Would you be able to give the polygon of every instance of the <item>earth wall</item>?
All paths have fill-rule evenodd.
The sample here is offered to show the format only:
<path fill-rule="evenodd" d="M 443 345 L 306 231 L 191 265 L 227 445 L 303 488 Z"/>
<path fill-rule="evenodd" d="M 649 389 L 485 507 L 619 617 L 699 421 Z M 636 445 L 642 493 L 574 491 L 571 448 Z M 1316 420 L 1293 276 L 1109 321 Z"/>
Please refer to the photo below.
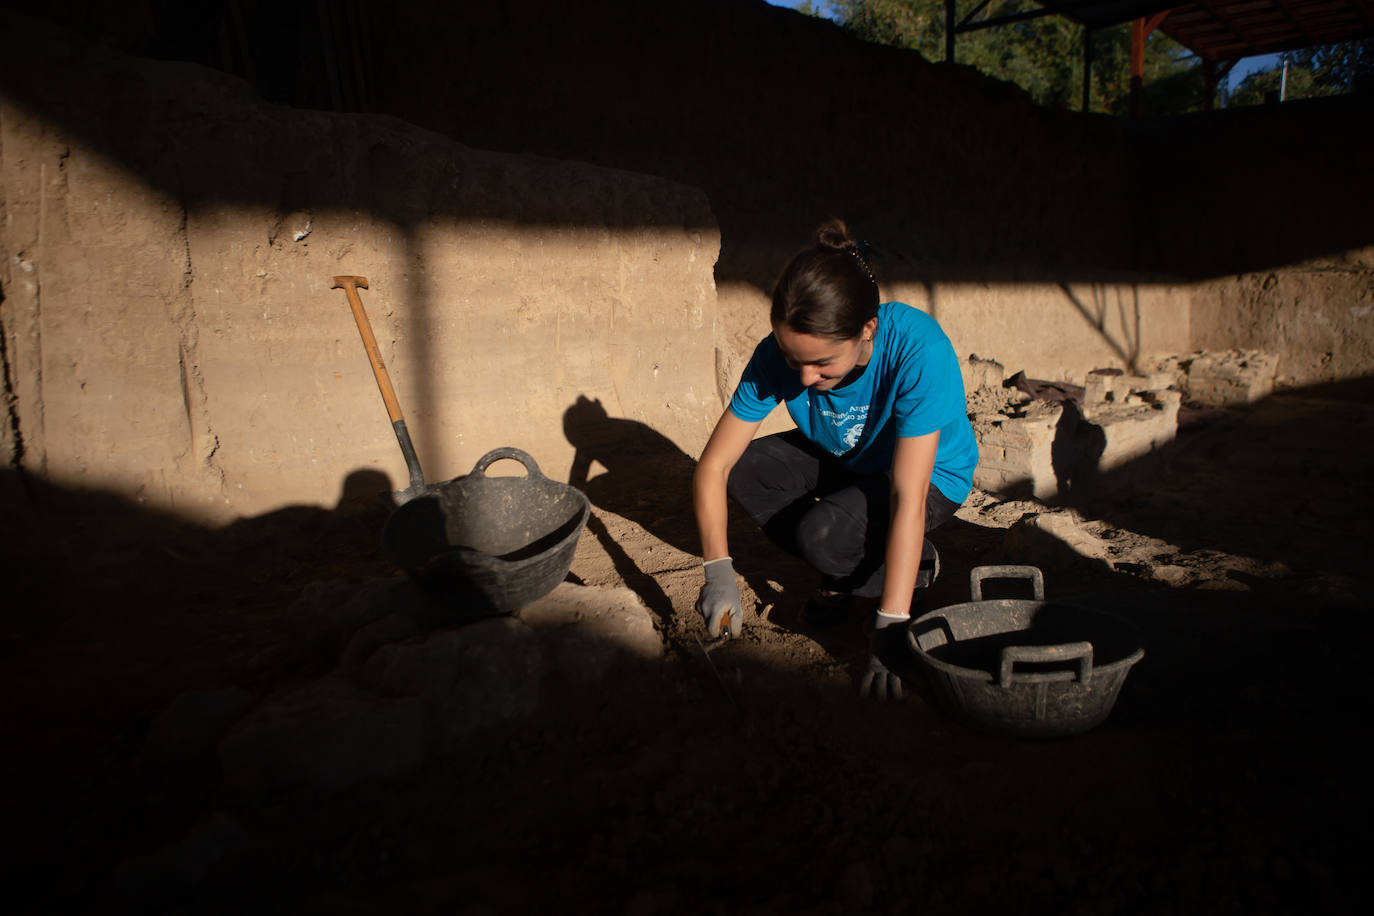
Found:
<path fill-rule="evenodd" d="M 1253 347 L 1283 352 L 1282 379 L 1297 385 L 1374 373 L 1374 335 L 1369 325 L 1372 172 L 1341 150 L 1365 148 L 1370 120 L 1326 103 L 1137 125 L 1035 108 L 1022 91 L 974 72 L 854 40 L 832 24 L 748 0 L 563 3 L 517 0 L 464 8 L 413 3 L 343 34 L 314 30 L 310 13 L 244 5 L 247 28 L 235 30 L 224 8 L 176 19 L 192 43 L 179 46 L 152 15 L 116 15 L 122 4 L 53 8 L 100 41 L 91 44 L 7 12 L 0 69 L 0 190 L 4 195 L 0 320 L 5 386 L 0 447 L 13 463 L 67 485 L 99 487 L 217 517 L 260 512 L 290 502 L 332 502 L 354 470 L 382 470 L 400 487 L 405 471 L 334 274 L 358 274 L 428 477 L 458 475 L 493 445 L 524 446 L 555 479 L 621 442 L 626 429 L 664 437 L 694 457 L 767 324 L 767 293 L 779 269 L 822 219 L 838 214 L 874 245 L 882 293 L 935 314 L 962 358 L 975 353 L 1033 377 L 1077 381 L 1095 367 L 1134 369 L 1197 348 Z M 243 81 L 192 65 L 138 56 L 185 57 L 244 74 Z M 386 114 L 324 114 L 321 104 Z"/>
<path fill-rule="evenodd" d="M 703 194 L 663 179 L 528 155 L 484 153 L 389 117 L 308 112 L 263 104 L 241 81 L 200 67 L 124 57 L 5 13 L 0 42 L 4 96 L 0 101 L 0 285 L 6 383 L 4 449 L 24 470 L 73 489 L 101 489 L 208 520 L 255 514 L 293 503 L 333 505 L 356 471 L 380 471 L 395 489 L 407 484 L 406 468 L 343 291 L 331 288 L 335 275 L 365 275 L 371 286 L 361 294 L 429 481 L 465 474 L 492 447 L 514 445 L 532 454 L 548 477 L 567 480 L 582 420 L 605 414 L 650 427 L 685 451 L 698 452 L 718 411 L 711 369 L 716 305 L 712 273 L 720 238 Z"/>
<path fill-rule="evenodd" d="M 1374 378 L 1374 245 L 1334 258 L 1324 258 L 1270 271 L 1252 272 L 1196 284 L 1191 290 L 1192 340 L 1194 348 L 1216 350 L 1234 348 L 1262 350 L 1278 356 L 1277 377 L 1279 384 L 1302 387 L 1356 381 L 1364 385 Z"/>

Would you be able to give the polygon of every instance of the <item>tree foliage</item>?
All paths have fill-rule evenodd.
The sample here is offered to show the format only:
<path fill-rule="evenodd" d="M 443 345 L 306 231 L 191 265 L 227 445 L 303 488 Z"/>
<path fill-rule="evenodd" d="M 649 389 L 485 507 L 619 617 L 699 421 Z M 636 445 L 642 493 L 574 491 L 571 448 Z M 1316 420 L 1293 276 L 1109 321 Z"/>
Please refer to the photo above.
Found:
<path fill-rule="evenodd" d="M 1283 89 L 1283 99 L 1313 98 L 1351 92 L 1374 91 L 1374 40 L 1367 39 L 1362 41 L 1345 42 L 1299 50 L 1290 54 L 1287 81 Z M 1270 93 L 1278 94 L 1283 80 L 1283 69 L 1281 64 L 1271 69 L 1253 72 L 1247 75 L 1232 94 L 1230 104 L 1237 106 L 1263 104 Z"/>
<path fill-rule="evenodd" d="M 1374 91 L 1374 39 L 1365 39 L 1361 41 L 1344 42 L 1299 50 L 1294 54 L 1294 62 L 1312 72 L 1315 91 L 1321 94 L 1333 94 L 1344 92 Z"/>
<path fill-rule="evenodd" d="M 1064 17 L 1051 15 L 958 35 L 955 60 L 1022 87 L 1038 105 L 1077 109 L 1081 105 L 1084 28 Z M 870 41 L 917 50 L 930 61 L 945 59 L 945 0 L 833 0 L 827 5 L 838 22 L 856 35 Z M 1197 59 L 1158 30 L 1147 42 L 1142 110 L 1149 115 L 1200 109 L 1203 95 L 1203 79 Z M 1129 107 L 1130 24 L 1093 31 L 1093 64 L 1090 104 L 1093 111 L 1125 114 Z M 1032 0 L 994 0 L 980 16 L 981 20 L 1039 8 Z M 819 7 L 807 2 L 803 10 L 816 15 Z"/>

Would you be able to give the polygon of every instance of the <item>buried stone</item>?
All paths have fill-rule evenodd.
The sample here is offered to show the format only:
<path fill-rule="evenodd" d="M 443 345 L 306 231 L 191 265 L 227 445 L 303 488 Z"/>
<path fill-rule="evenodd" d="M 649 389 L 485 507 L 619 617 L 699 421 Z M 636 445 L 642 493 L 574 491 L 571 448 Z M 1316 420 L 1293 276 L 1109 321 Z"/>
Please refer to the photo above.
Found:
<path fill-rule="evenodd" d="M 381 614 L 356 630 L 333 674 L 265 702 L 236 724 L 219 746 L 219 764 L 229 784 L 248 796 L 260 796 L 278 788 L 336 791 L 363 782 L 404 777 L 419 769 L 430 754 L 452 752 L 472 738 L 533 716 L 542 703 L 559 695 L 548 687 L 551 674 L 572 685 L 595 685 L 623 666 L 661 660 L 664 649 L 648 609 L 632 591 L 563 583 L 547 596 L 520 609 L 517 616 L 492 617 L 464 625 L 429 628 L 406 608 L 407 588 L 373 589 L 370 600 Z M 380 596 L 399 592 L 399 609 L 390 612 Z"/>
<path fill-rule="evenodd" d="M 418 769 L 426 755 L 427 727 L 424 703 L 416 697 L 380 697 L 332 674 L 264 703 L 236 725 L 219 745 L 218 755 L 224 777 L 232 787 L 250 796 L 259 796 L 277 788 L 303 788 L 333 791 L 363 782 L 404 776 Z"/>
<path fill-rule="evenodd" d="M 441 630 L 422 640 L 382 646 L 369 658 L 361 676 L 366 683 L 387 694 L 419 698 L 443 748 L 450 749 L 475 732 L 533 714 L 538 707 L 544 667 L 544 648 L 535 633 L 519 621 L 501 616 L 463 627 Z"/>
<path fill-rule="evenodd" d="M 161 773 L 182 769 L 210 756 L 219 740 L 235 722 L 251 709 L 255 701 L 253 695 L 238 686 L 215 691 L 191 691 L 180 695 L 152 721 L 139 756 L 139 766 L 148 772 Z"/>

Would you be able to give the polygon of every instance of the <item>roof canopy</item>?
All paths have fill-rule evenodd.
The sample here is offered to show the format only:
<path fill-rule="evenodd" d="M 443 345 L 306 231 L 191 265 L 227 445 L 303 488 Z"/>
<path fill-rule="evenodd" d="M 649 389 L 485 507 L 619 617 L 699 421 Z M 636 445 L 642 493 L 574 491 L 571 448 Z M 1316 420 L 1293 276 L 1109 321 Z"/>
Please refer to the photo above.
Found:
<path fill-rule="evenodd" d="M 1092 28 L 1112 25 L 1168 11 L 1158 28 L 1205 60 L 1220 61 L 1366 38 L 1374 34 L 1374 0 L 1209 0 L 1183 5 L 1167 0 L 1037 0 L 1043 7 Z"/>

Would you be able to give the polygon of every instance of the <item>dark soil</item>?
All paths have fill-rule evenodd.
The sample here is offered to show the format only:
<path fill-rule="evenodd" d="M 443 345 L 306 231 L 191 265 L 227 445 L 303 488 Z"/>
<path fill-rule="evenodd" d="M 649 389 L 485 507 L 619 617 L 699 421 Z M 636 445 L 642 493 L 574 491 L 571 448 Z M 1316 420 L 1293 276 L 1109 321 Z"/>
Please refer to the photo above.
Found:
<path fill-rule="evenodd" d="M 1013 523 L 1047 507 L 977 498 L 937 535 L 945 570 L 925 603 L 930 609 L 968 600 L 968 570 L 983 563 L 1037 562 L 1052 595 L 1113 612 L 1140 631 L 1146 649 L 1105 725 L 1080 737 L 1035 741 L 981 734 L 941 711 L 918 677 L 903 704 L 863 704 L 851 686 L 866 649 L 859 621 L 809 628 L 797 612 L 814 582 L 742 523 L 731 535 L 738 569 L 758 603 L 742 638 L 705 654 L 692 604 L 699 582 L 687 485 L 691 462 L 649 435 L 585 487 L 596 506 L 572 570 L 583 584 L 630 586 L 658 618 L 670 653 L 659 669 L 547 698 L 540 716 L 488 735 L 404 781 L 327 794 L 238 799 L 222 785 L 213 757 L 173 774 L 151 774 L 137 759 L 151 718 L 181 692 L 239 685 L 262 697 L 322 674 L 331 664 L 293 647 L 283 614 L 308 582 L 392 575 L 377 545 L 386 510 L 366 500 L 328 510 L 293 508 L 213 530 L 93 494 L 75 494 L 7 477 L 4 542 L 6 814 L 15 899 L 42 900 L 42 911 L 123 911 L 134 864 L 196 832 L 233 837 L 176 883 L 139 890 L 139 908 L 189 912 L 760 912 L 1099 913 L 1344 911 L 1357 898 L 1369 791 L 1357 743 L 1367 678 L 1371 460 L 1350 444 L 1367 441 L 1374 409 L 1360 403 L 1276 396 L 1252 411 L 1226 413 L 1184 431 L 1161 479 L 1115 502 L 1080 508 L 1073 536 L 1056 540 Z"/>

